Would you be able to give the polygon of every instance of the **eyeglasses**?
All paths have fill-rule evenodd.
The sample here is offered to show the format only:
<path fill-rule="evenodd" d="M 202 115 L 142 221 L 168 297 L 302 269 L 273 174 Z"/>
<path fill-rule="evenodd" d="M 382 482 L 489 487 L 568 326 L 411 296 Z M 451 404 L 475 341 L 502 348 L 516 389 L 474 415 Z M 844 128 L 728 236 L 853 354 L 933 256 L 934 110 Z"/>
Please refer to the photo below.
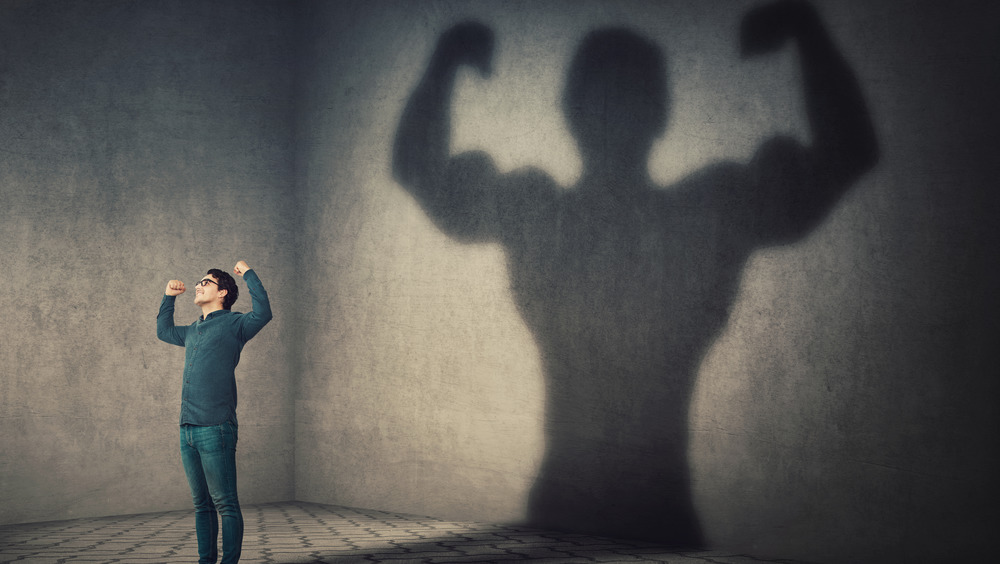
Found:
<path fill-rule="evenodd" d="M 196 284 L 196 286 L 200 286 L 205 287 L 210 283 L 215 284 L 218 288 L 218 283 L 215 281 L 211 279 L 207 278 L 205 278 Z"/>

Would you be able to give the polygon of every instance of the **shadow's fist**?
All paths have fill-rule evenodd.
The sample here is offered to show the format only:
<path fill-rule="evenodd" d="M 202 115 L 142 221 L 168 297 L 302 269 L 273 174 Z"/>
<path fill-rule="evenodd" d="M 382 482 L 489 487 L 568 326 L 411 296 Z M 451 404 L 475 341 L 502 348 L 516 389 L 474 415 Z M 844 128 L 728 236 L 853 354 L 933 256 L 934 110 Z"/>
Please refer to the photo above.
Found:
<path fill-rule="evenodd" d="M 742 56 L 749 56 L 769 53 L 780 49 L 788 39 L 798 37 L 803 33 L 808 33 L 811 26 L 818 24 L 818 17 L 813 7 L 803 0 L 780 0 L 779 1 L 763 5 L 750 10 L 743 18 L 740 33 L 740 47 Z"/>
<path fill-rule="evenodd" d="M 494 44 L 494 36 L 491 29 L 480 23 L 471 21 L 458 24 L 443 33 L 439 41 L 437 55 L 455 64 L 466 64 L 478 70 L 481 75 L 485 77 L 491 75 Z"/>

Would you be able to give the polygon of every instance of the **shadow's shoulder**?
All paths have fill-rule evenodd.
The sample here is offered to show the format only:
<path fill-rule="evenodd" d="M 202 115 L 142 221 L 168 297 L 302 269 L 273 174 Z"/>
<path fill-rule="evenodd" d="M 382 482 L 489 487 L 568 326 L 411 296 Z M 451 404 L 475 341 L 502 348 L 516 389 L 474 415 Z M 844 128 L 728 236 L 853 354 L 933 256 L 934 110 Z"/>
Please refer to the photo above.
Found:
<path fill-rule="evenodd" d="M 747 184 L 749 178 L 750 168 L 748 164 L 730 160 L 726 160 L 709 164 L 693 171 L 674 182 L 660 188 L 659 192 L 662 200 L 676 204 L 681 203 L 707 205 L 714 202 L 721 203 L 721 199 L 732 198 L 741 192 L 740 188 Z"/>

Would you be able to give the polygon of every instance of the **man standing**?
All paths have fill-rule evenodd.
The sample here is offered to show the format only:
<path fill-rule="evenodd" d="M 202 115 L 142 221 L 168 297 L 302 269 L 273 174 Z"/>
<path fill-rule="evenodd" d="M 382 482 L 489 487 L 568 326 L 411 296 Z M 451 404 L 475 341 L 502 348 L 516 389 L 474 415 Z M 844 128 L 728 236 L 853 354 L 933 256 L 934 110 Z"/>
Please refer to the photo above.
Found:
<path fill-rule="evenodd" d="M 240 558 L 244 525 L 238 499 L 235 454 L 238 432 L 236 413 L 237 399 L 235 372 L 243 346 L 271 320 L 272 316 L 267 295 L 256 273 L 243 261 L 238 261 L 233 272 L 245 279 L 252 300 L 252 312 L 244 314 L 230 311 L 240 292 L 233 277 L 220 269 L 211 269 L 195 288 L 195 304 L 202 308 L 203 315 L 189 326 L 175 327 L 173 318 L 175 298 L 186 291 L 184 283 L 178 280 L 168 281 L 157 319 L 157 337 L 164 342 L 185 347 L 180 424 L 180 444 L 183 463 L 195 505 L 199 563 L 215 563 L 218 558 L 217 543 L 219 524 L 216 512 L 222 517 L 223 564 L 235 564 Z"/>

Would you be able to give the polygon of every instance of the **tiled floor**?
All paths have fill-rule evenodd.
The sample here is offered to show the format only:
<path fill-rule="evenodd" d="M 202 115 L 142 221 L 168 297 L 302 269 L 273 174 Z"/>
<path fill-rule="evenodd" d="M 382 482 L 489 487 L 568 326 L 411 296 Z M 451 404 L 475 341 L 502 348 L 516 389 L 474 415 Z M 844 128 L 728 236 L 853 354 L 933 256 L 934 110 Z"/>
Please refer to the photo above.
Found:
<path fill-rule="evenodd" d="M 346 563 L 464 563 L 529 561 L 551 563 L 606 562 L 643 562 L 745 564 L 764 562 L 793 562 L 789 560 L 768 560 L 719 551 L 683 552 L 664 550 L 654 545 L 573 534 L 549 532 L 520 527 L 444 521 L 432 518 L 297 502 L 244 506 L 245 535 L 241 562 L 248 564 Z M 193 510 L 6 526 L 0 526 L 0 562 L 26 562 L 45 564 L 96 562 L 149 563 L 197 562 Z"/>

